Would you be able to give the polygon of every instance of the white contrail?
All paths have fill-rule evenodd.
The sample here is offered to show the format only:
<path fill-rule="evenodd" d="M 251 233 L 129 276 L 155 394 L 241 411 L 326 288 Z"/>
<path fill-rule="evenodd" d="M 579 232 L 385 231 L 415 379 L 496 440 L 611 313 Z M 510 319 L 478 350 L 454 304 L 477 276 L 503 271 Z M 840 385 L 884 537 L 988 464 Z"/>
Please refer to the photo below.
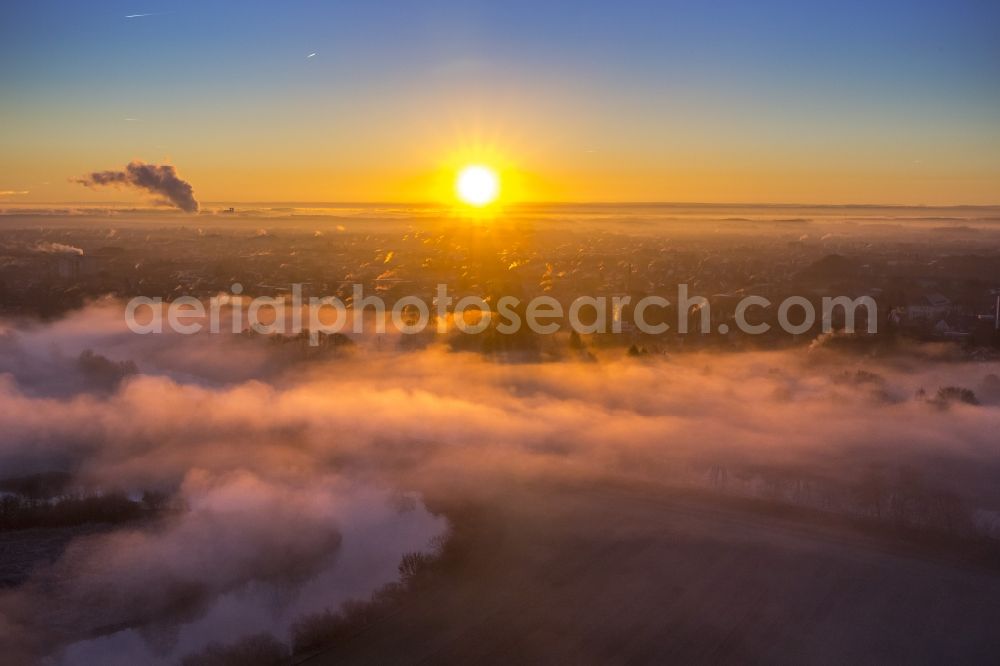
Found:
<path fill-rule="evenodd" d="M 124 17 L 127 19 L 146 17 L 150 16 L 163 15 L 170 12 L 157 12 L 155 13 L 147 13 L 127 15 Z"/>

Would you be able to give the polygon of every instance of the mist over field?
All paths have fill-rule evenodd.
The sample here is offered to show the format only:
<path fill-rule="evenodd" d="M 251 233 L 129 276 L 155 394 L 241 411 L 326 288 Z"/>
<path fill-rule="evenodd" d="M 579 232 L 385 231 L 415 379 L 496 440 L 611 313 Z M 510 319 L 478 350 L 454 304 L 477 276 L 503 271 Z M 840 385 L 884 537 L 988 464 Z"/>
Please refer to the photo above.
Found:
<path fill-rule="evenodd" d="M 996 353 L 995 309 L 1000 215 L 995 208 L 641 205 L 522 206 L 489 223 L 469 224 L 430 206 L 203 205 L 199 216 L 128 208 L 5 211 L 0 242 L 0 553 L 0 644 L 20 661 L 59 664 L 235 664 L 444 662 L 683 662 L 863 660 L 876 653 L 919 662 L 932 655 L 980 660 L 999 651 L 992 628 L 1000 597 L 1000 444 L 1000 360 Z M 566 309 L 580 296 L 677 298 L 679 283 L 709 306 L 688 311 L 691 332 L 678 332 L 679 306 L 652 315 L 672 326 L 662 334 L 637 330 L 634 306 L 611 315 L 623 330 L 579 334 L 567 320 L 552 334 L 499 333 L 499 319 L 477 335 L 459 332 L 454 307 L 441 316 L 433 300 L 441 283 L 454 298 L 551 297 Z M 296 311 L 292 284 L 311 297 L 335 296 L 356 312 L 356 286 L 388 306 L 414 296 L 433 313 L 422 332 L 406 335 L 370 308 L 339 332 L 254 329 L 245 302 L 261 296 L 287 317 Z M 842 318 L 827 332 L 819 319 L 798 334 L 784 331 L 773 313 L 783 298 L 870 297 L 876 310 L 849 333 Z M 219 310 L 218 332 L 211 332 L 211 314 L 189 317 L 202 331 L 183 335 L 168 323 L 181 296 Z M 760 336 L 737 329 L 734 304 L 753 294 L 769 297 L 749 318 L 772 328 Z M 128 302 L 156 298 L 132 323 L 163 315 L 161 333 L 141 333 L 126 320 Z"/>
<path fill-rule="evenodd" d="M 554 489 L 581 482 L 689 489 L 869 519 L 877 523 L 992 538 L 1000 537 L 999 451 L 994 433 L 1000 425 L 1000 363 L 964 361 L 943 345 L 915 344 L 904 352 L 871 358 L 832 348 L 822 340 L 790 350 L 630 357 L 615 349 L 543 362 L 502 362 L 438 345 L 405 352 L 363 336 L 345 351 L 321 360 L 288 363 L 283 350 L 261 338 L 222 334 L 136 336 L 124 329 L 122 302 L 107 298 L 47 323 L 6 320 L 0 338 L 0 422 L 4 423 L 0 462 L 5 479 L 64 473 L 59 495 L 118 492 L 129 498 L 156 497 L 164 509 L 149 519 L 83 535 L 18 573 L 18 585 L 0 592 L 4 649 L 24 656 L 50 654 L 57 663 L 171 662 L 214 642 L 230 642 L 262 630 L 286 641 L 295 618 L 367 595 L 396 578 L 396 565 L 405 552 L 428 551 L 447 532 L 448 517 L 430 513 L 421 500 L 501 502 L 519 486 Z M 979 405 L 949 398 L 944 387 L 971 388 Z"/>
<path fill-rule="evenodd" d="M 3 0 L 0 48 L 0 666 L 388 666 L 863 664 L 1000 664 L 1000 644 L 1000 7 L 996 0 L 762 1 L 253 2 L 176 0 L 160 4 Z"/>

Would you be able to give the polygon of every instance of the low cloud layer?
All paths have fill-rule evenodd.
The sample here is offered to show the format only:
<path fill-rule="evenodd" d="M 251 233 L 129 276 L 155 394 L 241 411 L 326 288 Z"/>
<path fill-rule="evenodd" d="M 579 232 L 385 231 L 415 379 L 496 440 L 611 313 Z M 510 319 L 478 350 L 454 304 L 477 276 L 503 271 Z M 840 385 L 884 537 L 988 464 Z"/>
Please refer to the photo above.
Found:
<path fill-rule="evenodd" d="M 53 565 L 40 567 L 27 583 L 0 596 L 0 613 L 10 624 L 0 637 L 29 655 L 54 644 L 62 646 L 57 664 L 171 664 L 213 642 L 235 642 L 248 633 L 267 632 L 285 639 L 292 624 L 301 616 L 336 607 L 351 598 L 366 598 L 375 588 L 395 580 L 398 562 L 404 553 L 423 549 L 444 530 L 444 520 L 430 514 L 414 501 L 403 512 L 394 496 L 326 473 L 265 475 L 239 469 L 221 474 L 196 469 L 187 473 L 175 496 L 184 505 L 153 525 L 142 525 L 77 537 Z M 53 595 L 58 602 L 42 603 Z"/>
<path fill-rule="evenodd" d="M 158 197 L 158 202 L 189 213 L 197 212 L 200 206 L 194 196 L 191 184 L 178 177 L 175 168 L 171 165 L 162 165 L 148 164 L 135 159 L 119 172 L 110 170 L 89 173 L 75 181 L 90 188 L 105 187 L 129 187 L 148 192 Z"/>
<path fill-rule="evenodd" d="M 0 467 L 9 475 L 68 470 L 80 487 L 162 491 L 184 508 L 163 523 L 88 536 L 16 590 L 0 594 L 0 612 L 12 626 L 0 627 L 0 641 L 41 641 L 57 626 L 74 627 L 87 613 L 85 600 L 101 595 L 107 624 L 128 628 L 67 649 L 66 663 L 106 662 L 107 655 L 126 654 L 147 662 L 153 653 L 172 659 L 242 627 L 280 627 L 298 611 L 320 608 L 344 591 L 346 553 L 352 548 L 385 556 L 376 574 L 351 573 L 351 581 L 385 582 L 401 552 L 418 548 L 443 527 L 421 508 L 407 517 L 391 509 L 391 493 L 502 497 L 508 483 L 609 479 L 774 496 L 835 508 L 878 472 L 889 482 L 902 477 L 914 488 L 955 493 L 984 526 L 996 525 L 1000 502 L 997 490 L 1000 364 L 957 362 L 931 348 L 882 360 L 847 356 L 822 348 L 636 359 L 598 351 L 597 361 L 508 364 L 435 348 L 405 354 L 361 343 L 343 355 L 294 361 L 268 340 L 222 335 L 132 335 L 123 328 L 120 303 L 108 300 L 53 323 L 29 326 L 10 322 L 0 329 Z M 316 596 L 268 603 L 254 596 L 288 572 L 297 580 L 327 580 L 305 586 Z M 975 390 L 981 405 L 934 403 L 937 389 L 955 384 Z M 102 368 L 135 368 L 98 383 L 93 374 Z M 178 620 L 176 598 L 199 600 Z"/>

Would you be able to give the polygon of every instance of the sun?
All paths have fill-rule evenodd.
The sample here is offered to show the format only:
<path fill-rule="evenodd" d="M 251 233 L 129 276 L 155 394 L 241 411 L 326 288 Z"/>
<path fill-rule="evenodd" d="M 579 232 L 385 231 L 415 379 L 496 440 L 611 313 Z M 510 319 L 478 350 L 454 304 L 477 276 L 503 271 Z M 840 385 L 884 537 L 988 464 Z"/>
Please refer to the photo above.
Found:
<path fill-rule="evenodd" d="M 458 198 L 467 204 L 476 207 L 484 207 L 494 202 L 500 194 L 500 181 L 496 172 L 488 166 L 475 164 L 466 166 L 459 171 L 455 183 L 455 190 Z"/>

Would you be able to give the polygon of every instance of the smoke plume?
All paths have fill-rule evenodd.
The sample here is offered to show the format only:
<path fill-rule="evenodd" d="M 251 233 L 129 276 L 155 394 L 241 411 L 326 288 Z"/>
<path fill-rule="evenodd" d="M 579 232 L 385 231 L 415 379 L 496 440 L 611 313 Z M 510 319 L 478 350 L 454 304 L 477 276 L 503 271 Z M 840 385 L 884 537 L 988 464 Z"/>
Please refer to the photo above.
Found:
<path fill-rule="evenodd" d="M 163 198 L 158 201 L 189 213 L 198 212 L 199 205 L 193 194 L 192 185 L 178 177 L 175 168 L 171 165 L 162 165 L 148 164 L 138 160 L 133 160 L 121 171 L 105 171 L 93 172 L 75 180 L 76 182 L 93 189 L 101 186 L 124 187 L 132 187 L 149 192 Z"/>

